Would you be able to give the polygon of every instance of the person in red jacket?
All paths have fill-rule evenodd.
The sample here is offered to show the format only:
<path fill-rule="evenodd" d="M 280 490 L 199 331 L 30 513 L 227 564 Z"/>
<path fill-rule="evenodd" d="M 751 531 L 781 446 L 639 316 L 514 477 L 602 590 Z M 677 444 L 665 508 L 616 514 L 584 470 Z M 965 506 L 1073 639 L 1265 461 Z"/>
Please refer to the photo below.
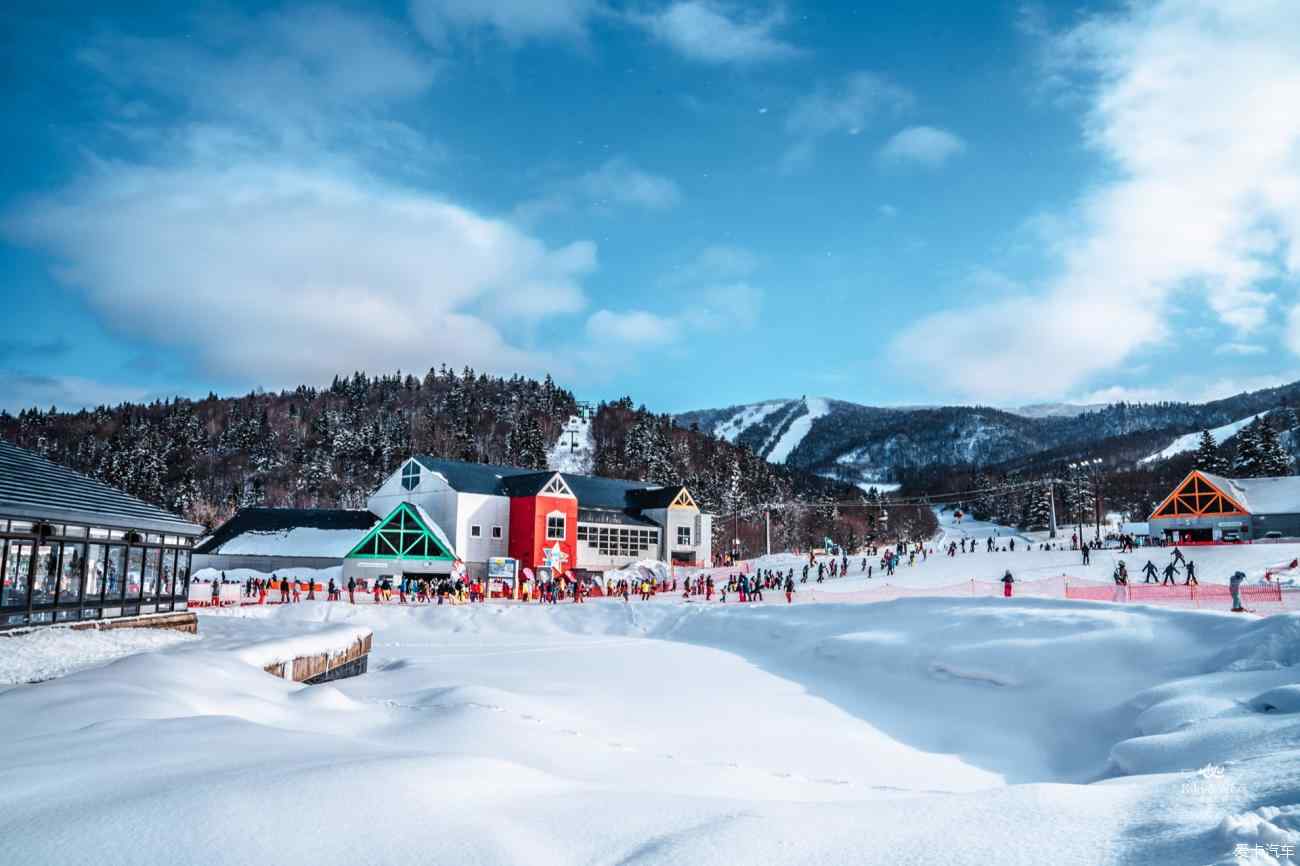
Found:
<path fill-rule="evenodd" d="M 1007 570 L 1001 579 L 1004 584 L 1004 597 L 1012 597 L 1013 592 L 1012 588 L 1014 581 L 1011 571 Z"/>

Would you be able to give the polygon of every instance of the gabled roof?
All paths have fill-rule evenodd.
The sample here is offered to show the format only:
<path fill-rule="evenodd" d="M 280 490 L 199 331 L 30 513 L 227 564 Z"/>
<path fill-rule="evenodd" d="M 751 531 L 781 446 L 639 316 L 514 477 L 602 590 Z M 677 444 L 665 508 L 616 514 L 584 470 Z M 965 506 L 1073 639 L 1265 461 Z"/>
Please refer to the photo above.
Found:
<path fill-rule="evenodd" d="M 1246 508 L 1234 498 L 1227 480 L 1194 470 L 1152 511 L 1151 519 L 1200 517 L 1207 516 L 1243 516 L 1247 514 Z"/>
<path fill-rule="evenodd" d="M 113 487 L 50 461 L 32 452 L 0 439 L 0 512 L 24 517 L 56 521 L 77 521 L 114 527 L 191 535 L 201 534 L 202 527 Z"/>
<path fill-rule="evenodd" d="M 224 547 L 238 547 L 236 540 L 248 534 L 286 536 L 298 529 L 356 532 L 358 539 L 376 523 L 376 516 L 367 510 L 267 508 L 243 508 L 194 549 L 196 553 L 205 554 L 232 553 Z M 328 556 L 334 554 L 322 551 L 317 555 Z"/>
<path fill-rule="evenodd" d="M 1238 502 L 1245 511 L 1254 514 L 1289 514 L 1300 513 L 1300 476 L 1292 476 L 1238 479 L 1200 473 L 1208 480 Z"/>
<path fill-rule="evenodd" d="M 553 470 L 549 470 L 523 475 L 508 476 L 501 480 L 502 490 L 509 496 L 530 496 L 547 495 L 568 496 L 573 492 L 568 484 L 567 477 Z"/>
<path fill-rule="evenodd" d="M 668 508 L 676 502 L 685 488 L 681 485 L 675 485 L 634 491 L 629 494 L 629 498 L 638 508 Z"/>
<path fill-rule="evenodd" d="M 548 479 L 552 473 L 529 469 L 491 464 L 482 464 L 436 458 L 425 455 L 417 455 L 413 458 L 427 469 L 443 476 L 454 490 L 459 492 L 489 495 L 508 495 L 505 491 L 503 483 L 504 479 L 520 476 L 543 475 Z"/>
<path fill-rule="evenodd" d="M 412 559 L 424 561 L 435 560 L 453 560 L 455 555 L 444 533 L 422 508 L 406 502 L 399 502 L 389 515 L 373 527 L 347 554 L 347 558 L 376 559 Z"/>

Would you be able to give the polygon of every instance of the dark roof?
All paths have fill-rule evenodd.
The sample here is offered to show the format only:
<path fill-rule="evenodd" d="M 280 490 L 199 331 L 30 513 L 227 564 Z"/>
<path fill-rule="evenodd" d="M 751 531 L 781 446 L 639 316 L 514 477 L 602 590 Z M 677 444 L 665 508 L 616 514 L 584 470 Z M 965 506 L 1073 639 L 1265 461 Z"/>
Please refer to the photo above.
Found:
<path fill-rule="evenodd" d="M 248 532 L 271 533 L 303 528 L 354 530 L 370 530 L 379 519 L 369 510 L 321 509 L 259 508 L 244 508 L 219 527 L 212 535 L 194 548 L 194 553 L 207 554 L 219 553 L 221 547 L 230 541 Z"/>
<path fill-rule="evenodd" d="M 590 476 L 563 474 L 564 479 L 577 498 L 581 507 L 616 509 L 623 509 L 636 506 L 628 494 L 656 486 L 649 483 Z"/>
<path fill-rule="evenodd" d="M 612 524 L 644 527 L 659 528 L 658 524 L 646 517 L 623 510 L 607 509 L 595 509 L 579 508 L 578 515 L 578 521 L 583 523 Z"/>
<path fill-rule="evenodd" d="M 633 491 L 629 494 L 629 498 L 636 507 L 643 508 L 668 508 L 684 488 L 680 485 L 675 486 L 659 487 Z"/>
<path fill-rule="evenodd" d="M 190 535 L 201 534 L 202 527 L 104 483 L 52 462 L 35 453 L 0 439 L 0 511 L 20 517 L 59 521 L 77 521 L 129 529 L 139 529 Z"/>
<path fill-rule="evenodd" d="M 452 488 L 460 492 L 493 495 L 506 495 L 502 483 L 507 477 L 539 474 L 537 470 L 489 464 L 483 464 L 441 459 L 423 455 L 413 457 L 425 468 L 443 475 Z"/>
<path fill-rule="evenodd" d="M 515 496 L 530 496 L 537 495 L 541 490 L 557 473 L 553 471 L 541 471 L 504 477 L 499 481 L 500 488 L 506 495 Z"/>

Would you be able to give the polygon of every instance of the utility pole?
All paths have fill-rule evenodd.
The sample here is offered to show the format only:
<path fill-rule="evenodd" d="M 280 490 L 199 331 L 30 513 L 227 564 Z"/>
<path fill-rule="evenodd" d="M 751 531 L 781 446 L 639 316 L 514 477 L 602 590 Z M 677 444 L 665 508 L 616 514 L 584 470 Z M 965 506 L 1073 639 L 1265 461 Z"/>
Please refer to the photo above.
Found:
<path fill-rule="evenodd" d="M 1054 490 L 1055 478 L 1049 480 L 1048 489 L 1049 504 L 1050 508 L 1049 525 L 1049 539 L 1055 539 L 1057 536 L 1057 524 L 1054 495 Z"/>

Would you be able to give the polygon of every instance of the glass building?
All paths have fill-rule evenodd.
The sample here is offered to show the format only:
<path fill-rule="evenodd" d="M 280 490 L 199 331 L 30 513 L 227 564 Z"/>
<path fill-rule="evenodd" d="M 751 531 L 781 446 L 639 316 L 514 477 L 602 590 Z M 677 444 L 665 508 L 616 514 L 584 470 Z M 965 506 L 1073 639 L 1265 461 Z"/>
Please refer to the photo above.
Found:
<path fill-rule="evenodd" d="M 203 527 L 11 444 L 0 440 L 0 629 L 49 623 L 114 618 L 187 609 L 191 549 Z"/>

